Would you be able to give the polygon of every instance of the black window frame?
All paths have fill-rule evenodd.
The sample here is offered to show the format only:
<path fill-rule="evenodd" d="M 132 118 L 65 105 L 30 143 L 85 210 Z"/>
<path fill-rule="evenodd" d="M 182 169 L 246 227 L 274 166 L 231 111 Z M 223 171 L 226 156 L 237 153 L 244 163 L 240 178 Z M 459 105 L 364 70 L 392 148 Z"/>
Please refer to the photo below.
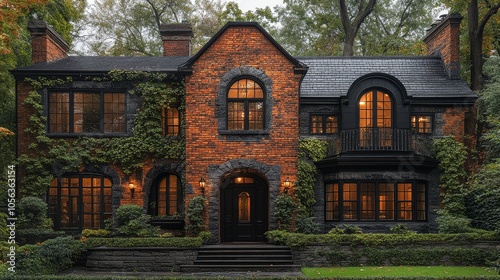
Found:
<path fill-rule="evenodd" d="M 429 135 L 433 135 L 434 134 L 435 122 L 435 115 L 431 113 L 413 113 L 411 114 L 410 115 L 410 124 L 411 130 L 417 133 Z M 418 123 L 419 117 L 429 117 L 431 118 L 430 127 L 430 132 L 420 132 L 419 129 L 419 121 Z M 415 126 L 413 126 L 412 118 L 415 117 L 416 123 L 415 121 Z"/>
<path fill-rule="evenodd" d="M 51 89 L 47 92 L 46 111 L 47 122 L 46 123 L 47 135 L 53 137 L 68 137 L 91 136 L 104 136 L 108 137 L 121 136 L 127 136 L 129 131 L 128 124 L 128 95 L 125 89 L 83 89 L 73 88 L 71 89 Z M 92 94 L 99 94 L 99 131 L 95 132 L 75 132 L 75 93 Z M 117 132 L 114 131 L 110 132 L 105 132 L 105 94 L 123 94 L 124 105 L 123 120 L 124 130 Z M 62 94 L 64 93 L 69 94 L 68 115 L 69 113 L 69 132 L 51 132 L 51 97 L 55 94 Z"/>
<path fill-rule="evenodd" d="M 176 106 L 173 105 L 169 106 L 165 106 L 163 107 L 162 118 L 162 133 L 163 137 L 177 137 L 181 135 L 181 113 L 179 109 L 179 106 L 175 105 Z M 168 113 L 173 109 L 175 109 L 177 113 L 176 117 L 177 117 L 178 124 L 176 125 L 169 125 L 169 123 L 168 123 L 170 119 L 168 115 Z M 169 133 L 169 128 L 175 128 L 173 129 L 178 131 L 175 133 Z"/>
<path fill-rule="evenodd" d="M 161 182 L 166 178 L 166 198 L 170 197 L 169 192 L 170 182 L 169 177 L 174 175 L 177 179 L 177 202 L 176 200 L 177 205 L 176 214 L 170 214 L 169 211 L 171 205 L 171 200 L 167 199 L 165 202 L 167 216 L 179 216 L 183 215 L 184 203 L 184 194 L 180 177 L 174 173 L 166 173 L 157 177 L 153 184 L 149 195 L 148 214 L 154 216 L 159 216 L 158 212 L 158 208 L 159 190 Z"/>
<path fill-rule="evenodd" d="M 267 130 L 266 123 L 266 102 L 267 94 L 266 89 L 263 83 L 253 77 L 249 76 L 241 76 L 232 80 L 228 85 L 227 90 L 225 94 L 226 101 L 226 105 L 225 112 L 226 116 L 225 120 L 226 122 L 225 127 L 227 132 L 248 132 L 257 131 L 261 132 Z M 232 86 L 241 80 L 251 80 L 259 86 L 263 93 L 263 98 L 230 98 L 229 95 Z M 245 114 L 244 123 L 244 129 L 230 129 L 229 126 L 230 121 L 229 116 L 229 109 L 230 103 L 244 103 L 244 110 Z M 258 129 L 249 129 L 249 103 L 257 103 L 262 101 L 262 128 Z"/>
<path fill-rule="evenodd" d="M 56 203 L 55 207 L 57 208 L 55 212 L 51 212 L 51 195 L 50 191 L 51 185 L 46 195 L 49 206 L 47 215 L 53 220 L 55 230 L 62 230 L 70 232 L 79 232 L 84 229 L 85 219 L 85 215 L 95 215 L 95 212 L 85 212 L 84 190 L 83 178 L 98 178 L 102 181 L 99 187 L 99 200 L 96 204 L 94 201 L 94 196 L 91 196 L 91 205 L 98 204 L 100 205 L 99 209 L 100 220 L 99 225 L 91 227 L 93 229 L 105 229 L 105 220 L 106 220 L 112 217 L 113 197 L 113 182 L 111 178 L 103 174 L 89 173 L 69 173 L 54 178 L 53 180 L 57 180 L 57 186 Z M 77 209 L 73 209 L 79 215 L 77 221 L 77 226 L 73 227 L 61 227 L 61 220 L 62 214 L 60 213 L 63 194 L 61 184 L 62 179 L 68 179 L 70 183 L 73 178 L 78 179 L 78 187 L 74 187 L 68 186 L 68 196 L 76 197 L 77 201 Z M 109 188 L 110 194 L 108 207 L 109 207 L 111 211 L 106 211 L 106 200 L 104 188 Z M 78 195 L 71 195 L 71 189 L 77 189 Z M 104 179 L 110 180 L 111 186 L 105 186 Z M 95 222 L 92 217 L 91 224 L 94 226 Z M 67 206 L 72 209 L 72 204 Z M 71 224 L 72 218 L 68 218 Z M 94 193 L 93 188 L 91 193 Z"/>
<path fill-rule="evenodd" d="M 339 118 L 338 114 L 326 113 L 312 113 L 311 112 L 309 120 L 310 119 L 309 125 L 310 124 L 309 131 L 311 135 L 332 135 L 338 133 L 340 130 L 340 125 Z M 313 121 L 314 117 L 322 117 L 322 122 L 321 124 L 322 128 L 322 132 L 320 133 L 314 133 L 313 130 Z M 327 132 L 327 119 L 328 117 L 332 117 L 336 118 L 336 122 L 335 120 L 336 125 L 335 128 L 337 129 L 333 132 Z"/>
<path fill-rule="evenodd" d="M 325 203 L 324 208 L 324 216 L 325 222 L 354 222 L 358 223 L 373 222 L 428 222 L 428 185 L 425 181 L 415 180 L 395 180 L 390 182 L 379 180 L 340 180 L 338 181 L 328 181 L 324 183 L 324 199 Z M 394 188 L 394 195 L 393 199 L 394 203 L 394 219 L 380 219 L 380 184 L 388 184 L 386 183 L 393 184 Z M 375 184 L 375 210 L 375 219 L 362 219 L 362 208 L 361 185 L 363 184 Z M 398 184 L 411 184 L 412 188 L 412 210 L 412 218 L 411 220 L 399 218 L 400 208 L 399 210 L 398 188 Z M 357 188 L 357 200 L 356 219 L 344 219 L 343 215 L 344 209 L 343 188 L 344 184 L 356 184 Z M 335 200 L 331 199 L 328 195 L 335 195 L 334 192 L 328 192 L 327 188 L 329 184 L 338 184 L 338 194 L 337 192 L 338 201 L 337 220 L 335 216 Z M 419 202 L 421 202 L 419 195 L 422 193 L 421 187 L 423 187 L 424 202 L 424 209 L 419 208 Z M 328 212 L 331 212 L 333 219 L 328 219 Z M 419 217 L 422 213 L 425 215 L 425 219 L 419 219 Z M 332 203 L 331 207 L 329 207 L 328 203 Z M 330 211 L 327 209 L 333 209 Z"/>

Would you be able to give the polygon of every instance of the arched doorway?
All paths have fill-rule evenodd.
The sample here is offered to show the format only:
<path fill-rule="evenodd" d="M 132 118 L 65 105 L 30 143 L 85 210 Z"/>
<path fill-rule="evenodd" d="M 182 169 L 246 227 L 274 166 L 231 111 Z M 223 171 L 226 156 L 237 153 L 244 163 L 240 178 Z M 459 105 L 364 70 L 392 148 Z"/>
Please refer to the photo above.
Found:
<path fill-rule="evenodd" d="M 221 193 L 221 234 L 222 242 L 256 242 L 265 241 L 264 233 L 268 230 L 268 190 L 267 183 L 260 177 L 254 174 L 243 173 L 236 173 L 227 177 L 222 184 Z"/>

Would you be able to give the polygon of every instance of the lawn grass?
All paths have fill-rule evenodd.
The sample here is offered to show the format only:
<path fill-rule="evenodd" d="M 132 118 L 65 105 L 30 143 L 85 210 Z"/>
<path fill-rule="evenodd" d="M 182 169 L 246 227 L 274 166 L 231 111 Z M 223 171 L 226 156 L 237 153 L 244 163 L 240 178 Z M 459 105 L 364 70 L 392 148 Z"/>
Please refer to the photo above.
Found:
<path fill-rule="evenodd" d="M 436 277 L 457 276 L 483 276 L 498 275 L 498 272 L 488 267 L 471 267 L 439 266 L 389 266 L 385 267 L 336 267 L 314 268 L 301 268 L 305 276 L 313 278 L 322 278 L 347 276 L 352 277 L 383 276 L 432 276 Z"/>

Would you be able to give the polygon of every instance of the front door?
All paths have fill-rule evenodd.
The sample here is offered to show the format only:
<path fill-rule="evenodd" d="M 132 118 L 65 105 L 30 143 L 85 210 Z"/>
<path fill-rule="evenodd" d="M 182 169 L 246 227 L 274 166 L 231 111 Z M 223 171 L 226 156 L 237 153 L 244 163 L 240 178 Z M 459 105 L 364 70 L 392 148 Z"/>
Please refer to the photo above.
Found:
<path fill-rule="evenodd" d="M 265 241 L 264 234 L 267 230 L 268 201 L 267 196 L 267 190 L 266 185 L 256 178 L 243 176 L 238 176 L 230 179 L 222 189 L 221 196 L 222 236 L 223 242 L 250 242 Z"/>

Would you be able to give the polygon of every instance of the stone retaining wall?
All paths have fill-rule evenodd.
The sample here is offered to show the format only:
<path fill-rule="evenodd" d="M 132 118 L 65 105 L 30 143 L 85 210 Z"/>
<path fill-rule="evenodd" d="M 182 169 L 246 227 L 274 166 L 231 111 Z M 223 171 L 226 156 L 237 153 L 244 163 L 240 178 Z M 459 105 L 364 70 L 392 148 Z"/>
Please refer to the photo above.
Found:
<path fill-rule="evenodd" d="M 180 248 L 144 247 L 123 248 L 113 247 L 99 247 L 97 248 L 91 248 L 87 250 L 87 258 L 86 267 L 91 270 L 114 271 L 165 271 L 163 272 L 180 271 L 180 265 L 192 265 L 197 256 L 198 248 Z"/>
<path fill-rule="evenodd" d="M 460 252 L 466 253 L 470 249 L 480 249 L 484 250 L 485 254 L 492 251 L 496 251 L 497 257 L 500 257 L 500 242 L 477 242 L 472 244 L 459 244 L 433 243 L 418 245 L 398 245 L 393 247 L 379 246 L 368 247 L 366 246 L 351 246 L 347 244 L 343 245 L 313 244 L 299 248 L 292 248 L 292 252 L 295 264 L 307 267 L 349 266 L 358 266 L 373 265 L 374 260 L 370 260 L 368 250 L 372 250 L 371 253 L 375 252 L 377 265 L 382 265 L 387 266 L 399 261 L 398 258 L 402 259 L 410 256 L 392 256 L 392 259 L 382 259 L 390 255 L 383 253 L 395 249 L 404 254 L 404 250 L 409 250 L 408 252 L 424 249 L 428 249 L 432 251 L 434 249 L 452 250 L 460 254 Z M 429 263 L 424 265 L 464 265 L 454 259 L 457 259 L 448 254 L 441 255 L 437 254 L 438 258 L 432 258 Z M 463 256 L 466 260 L 474 257 L 472 256 Z M 484 260 L 477 261 L 484 263 Z M 418 262 L 422 260 L 412 260 Z M 421 256 L 424 258 L 429 256 Z"/>

